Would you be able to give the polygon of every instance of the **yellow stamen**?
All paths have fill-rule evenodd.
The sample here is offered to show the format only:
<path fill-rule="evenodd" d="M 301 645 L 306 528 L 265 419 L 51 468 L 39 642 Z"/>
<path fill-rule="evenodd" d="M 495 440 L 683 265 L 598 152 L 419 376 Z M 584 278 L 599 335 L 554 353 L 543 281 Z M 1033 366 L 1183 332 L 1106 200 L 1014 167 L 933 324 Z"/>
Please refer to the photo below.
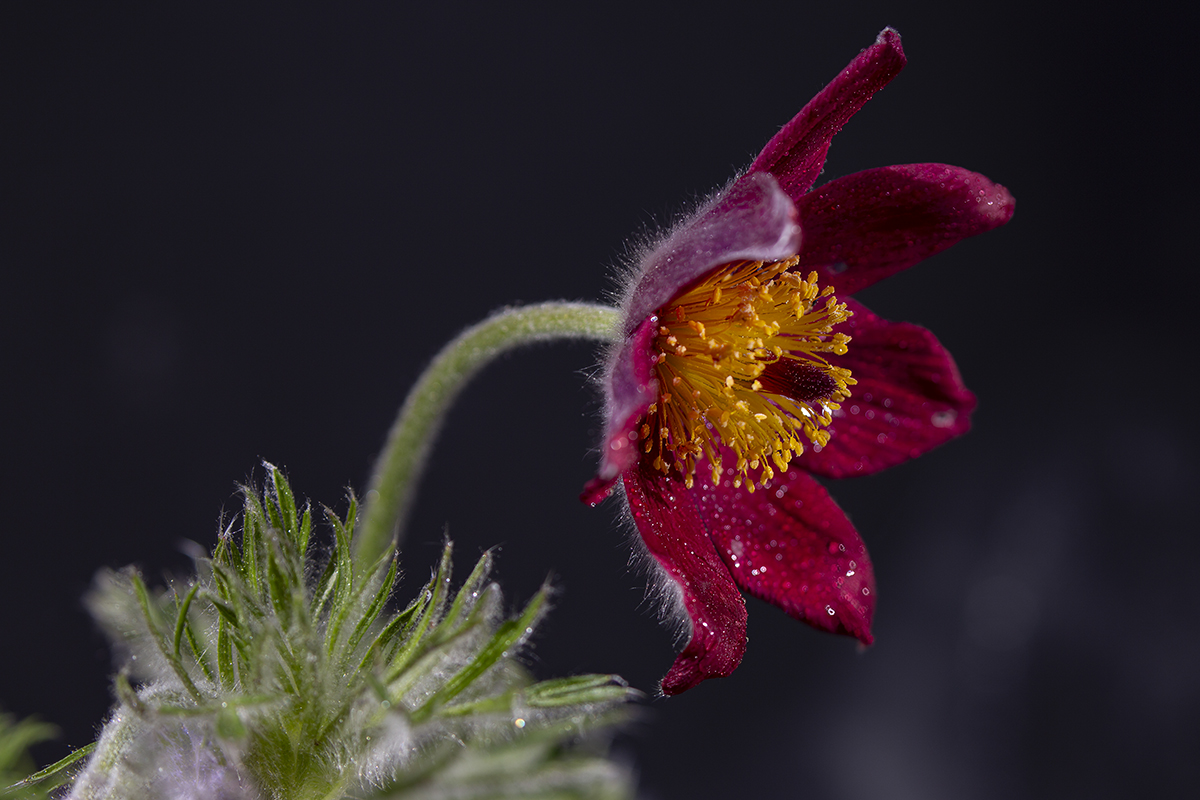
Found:
<path fill-rule="evenodd" d="M 645 452 L 658 451 L 653 465 L 665 473 L 673 466 L 691 487 L 697 459 L 707 456 L 715 481 L 721 480 L 720 440 L 735 453 L 734 485 L 763 486 L 803 451 L 802 439 L 823 446 L 830 440 L 826 427 L 856 382 L 847 369 L 830 365 L 821 353 L 845 354 L 850 337 L 831 329 L 853 314 L 833 296 L 833 287 L 818 288 L 816 272 L 804 277 L 788 270 L 798 265 L 798 257 L 780 262 L 737 262 L 721 267 L 659 310 L 656 373 L 662 395 L 649 409 L 647 423 L 641 429 Z M 812 388 L 813 396 L 797 398 L 778 393 L 784 385 L 796 386 L 796 376 Z M 772 379 L 771 375 L 791 376 L 788 380 Z"/>

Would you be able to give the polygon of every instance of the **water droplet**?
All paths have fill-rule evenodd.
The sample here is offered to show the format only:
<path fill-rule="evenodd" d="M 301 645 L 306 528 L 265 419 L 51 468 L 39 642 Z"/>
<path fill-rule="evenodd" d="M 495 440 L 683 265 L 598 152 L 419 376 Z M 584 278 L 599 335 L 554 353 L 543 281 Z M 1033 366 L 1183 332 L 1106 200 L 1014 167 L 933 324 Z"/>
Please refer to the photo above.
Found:
<path fill-rule="evenodd" d="M 828 615 L 833 616 L 834 616 L 836 612 L 835 611 L 831 606 L 827 605 L 826 604 L 825 609 Z"/>
<path fill-rule="evenodd" d="M 519 729 L 523 729 L 525 727 L 526 723 L 525 719 L 521 718 L 514 719 L 514 726 Z"/>
<path fill-rule="evenodd" d="M 932 426 L 939 428 L 946 428 L 950 427 L 955 423 L 957 416 L 957 410 L 949 409 L 933 413 L 930 419 Z"/>

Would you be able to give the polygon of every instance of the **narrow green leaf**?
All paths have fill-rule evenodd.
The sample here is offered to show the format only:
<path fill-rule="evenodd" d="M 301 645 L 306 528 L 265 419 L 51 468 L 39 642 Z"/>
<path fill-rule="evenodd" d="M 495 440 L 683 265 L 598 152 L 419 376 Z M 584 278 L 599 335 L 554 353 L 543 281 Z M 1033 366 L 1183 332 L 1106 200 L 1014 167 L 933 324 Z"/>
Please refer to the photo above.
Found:
<path fill-rule="evenodd" d="M 364 596 L 379 585 L 379 573 L 389 561 L 386 554 L 376 561 L 347 594 L 339 605 L 337 597 L 331 615 L 327 646 L 331 653 L 339 645 L 342 627 L 348 620 L 360 619 L 365 610 L 361 607 L 365 604 L 369 607 L 370 603 L 363 600 Z M 341 657 L 345 658 L 349 652 L 343 647 Z"/>
<path fill-rule="evenodd" d="M 252 708 L 287 702 L 283 697 L 264 694 L 256 695 L 241 695 L 227 696 L 224 700 L 203 705 L 191 706 L 174 705 L 167 703 L 154 705 L 154 714 L 176 717 L 198 717 L 213 716 L 228 708 Z"/>
<path fill-rule="evenodd" d="M 176 617 L 176 621 L 173 639 L 173 651 L 176 659 L 180 658 L 181 643 L 186 625 L 188 612 L 195 596 L 200 587 L 200 583 L 194 583 L 179 606 Z"/>
<path fill-rule="evenodd" d="M 347 514 L 344 523 L 344 527 L 348 537 L 352 540 L 356 530 L 357 519 L 358 515 L 358 503 L 356 495 L 352 489 L 347 489 L 348 507 Z"/>
<path fill-rule="evenodd" d="M 326 514 L 334 528 L 336 547 L 333 557 L 336 566 L 334 574 L 334 589 L 326 636 L 326 649 L 331 655 L 338 644 L 340 629 L 353 584 L 353 565 L 350 548 L 350 535 L 336 515 L 326 507 Z"/>
<path fill-rule="evenodd" d="M 346 645 L 344 652 L 348 655 L 353 652 L 369 628 L 377 619 L 390 595 L 397 575 L 398 563 L 394 556 L 390 567 L 381 586 L 376 590 L 375 595 L 355 627 Z"/>
<path fill-rule="evenodd" d="M 312 604 L 312 616 L 316 619 L 320 619 L 325 612 L 327 605 L 330 601 L 336 588 L 337 574 L 337 558 L 331 557 L 325 568 L 313 594 L 314 600 Z"/>
<path fill-rule="evenodd" d="M 451 569 L 452 544 L 447 539 L 438 568 L 431 578 L 425 589 L 429 599 L 406 641 L 393 658 L 385 675 L 385 682 L 391 684 L 415 658 L 425 644 L 425 635 L 440 616 L 449 588 Z"/>
<path fill-rule="evenodd" d="M 269 468 L 272 487 L 272 492 L 278 504 L 281 517 L 281 531 L 289 537 L 293 545 L 297 547 L 302 554 L 304 549 L 300 544 L 299 537 L 299 528 L 297 520 L 297 507 L 294 495 L 286 478 L 278 468 L 270 464 L 265 464 Z"/>
<path fill-rule="evenodd" d="M 228 531 L 219 534 L 217 545 L 213 553 L 212 560 L 215 562 L 230 565 L 234 565 L 235 559 L 240 560 L 240 555 L 237 551 L 237 547 Z"/>
<path fill-rule="evenodd" d="M 279 500 L 277 496 L 267 495 L 263 497 L 262 507 L 265 511 L 266 516 L 264 521 L 267 527 L 270 527 L 286 535 L 287 531 L 287 525 L 283 515 L 279 506 Z"/>
<path fill-rule="evenodd" d="M 420 649 L 410 663 L 397 672 L 390 671 L 385 677 L 390 697 L 397 702 L 401 702 L 410 689 L 434 670 L 441 670 L 446 659 L 452 652 L 463 647 L 463 642 L 477 635 L 477 629 L 485 624 L 481 616 L 472 616 L 460 627 L 455 635 L 435 646 Z M 428 717 L 435 707 L 420 708 L 410 716 L 410 722 L 419 723 Z M 419 712 L 422 716 L 413 716 Z"/>
<path fill-rule="evenodd" d="M 311 507 L 306 504 L 301 520 L 298 533 L 298 547 L 299 553 L 302 558 L 306 555 L 312 528 L 312 514 Z"/>
<path fill-rule="evenodd" d="M 244 498 L 242 545 L 242 558 L 239 565 L 242 577 L 257 595 L 261 596 L 265 590 L 263 585 L 265 581 L 260 580 L 259 566 L 261 559 L 259 552 L 262 530 L 265 520 L 265 514 L 255 492 L 249 487 L 242 487 Z"/>
<path fill-rule="evenodd" d="M 222 618 L 235 627 L 240 626 L 240 621 L 237 612 L 229 605 L 219 600 L 206 592 L 205 597 L 213 606 Z"/>
<path fill-rule="evenodd" d="M 639 695 L 638 691 L 628 686 L 619 676 L 592 674 L 544 681 L 528 687 L 524 692 L 525 703 L 533 707 L 558 707 L 576 704 L 609 703 L 633 698 Z"/>
<path fill-rule="evenodd" d="M 502 623 L 490 641 L 483 647 L 475 658 L 451 678 L 437 691 L 412 715 L 413 721 L 420 721 L 430 716 L 437 707 L 450 701 L 500 660 L 515 652 L 516 648 L 532 633 L 533 627 L 544 609 L 549 591 L 545 585 L 529 602 L 520 617 Z"/>
<path fill-rule="evenodd" d="M 62 772 L 80 760 L 91 754 L 96 747 L 97 743 L 93 742 L 78 749 L 51 765 L 27 777 L 13 786 L 12 788 L 24 787 L 39 783 Z M 64 774 L 50 786 L 45 788 L 52 789 L 70 776 Z"/>
<path fill-rule="evenodd" d="M 218 671 L 222 687 L 227 690 L 234 689 L 236 682 L 232 642 L 228 628 L 229 623 L 223 616 L 218 619 L 217 648 L 217 657 Z"/>
<path fill-rule="evenodd" d="M 267 571 L 271 600 L 281 624 L 286 629 L 292 621 L 292 588 L 279 563 L 282 555 L 273 547 L 268 550 L 267 557 Z"/>
<path fill-rule="evenodd" d="M 385 662 L 390 661 L 393 654 L 389 652 L 393 643 L 402 641 L 416 616 L 425 606 L 431 598 L 431 592 L 427 589 L 421 592 L 410 604 L 407 608 L 395 615 L 378 635 L 368 649 L 360 663 L 358 670 L 369 674 L 368 666 L 378 653 Z"/>
<path fill-rule="evenodd" d="M 144 583 L 136 572 L 130 572 L 129 577 L 142 610 L 148 632 L 164 658 L 190 695 L 198 702 L 203 697 L 159 630 L 152 611 L 150 598 Z"/>
<path fill-rule="evenodd" d="M 200 645 L 198 638 L 189 619 L 185 621 L 185 635 L 194 660 L 199 668 L 210 682 L 216 683 L 212 667 L 208 662 L 208 649 Z"/>
<path fill-rule="evenodd" d="M 493 550 L 485 551 L 456 595 L 442 622 L 431 636 L 431 641 L 436 644 L 454 633 L 454 631 L 471 612 L 490 574 L 494 561 Z"/>

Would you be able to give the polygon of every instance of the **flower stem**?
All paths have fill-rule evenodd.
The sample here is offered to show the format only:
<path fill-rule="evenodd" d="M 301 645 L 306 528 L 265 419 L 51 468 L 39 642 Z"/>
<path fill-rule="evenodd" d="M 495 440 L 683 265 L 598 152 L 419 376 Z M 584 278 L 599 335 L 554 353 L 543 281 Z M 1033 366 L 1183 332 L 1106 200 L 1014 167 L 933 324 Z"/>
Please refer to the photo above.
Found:
<path fill-rule="evenodd" d="M 366 498 L 355 554 L 356 568 L 372 564 L 401 533 L 411 508 L 414 490 L 444 418 L 461 389 L 485 365 L 500 354 L 529 343 L 559 339 L 608 340 L 613 334 L 619 314 L 616 309 L 599 304 L 559 302 L 504 309 L 460 334 L 438 353 L 407 396 L 374 468 Z"/>

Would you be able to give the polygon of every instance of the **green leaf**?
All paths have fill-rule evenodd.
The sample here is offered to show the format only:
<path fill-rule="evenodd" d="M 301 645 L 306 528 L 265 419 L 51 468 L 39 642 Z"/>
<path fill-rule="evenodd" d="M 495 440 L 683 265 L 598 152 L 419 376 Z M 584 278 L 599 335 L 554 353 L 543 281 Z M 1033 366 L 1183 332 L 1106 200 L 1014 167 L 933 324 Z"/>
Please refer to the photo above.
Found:
<path fill-rule="evenodd" d="M 516 649 L 533 631 L 533 627 L 544 609 L 549 591 L 549 587 L 543 586 L 527 605 L 520 617 L 502 623 L 494 635 L 473 660 L 457 673 L 429 698 L 423 706 L 413 713 L 412 718 L 417 721 L 427 718 L 437 707 L 450 701 L 493 666 L 501 659 L 514 654 Z"/>
<path fill-rule="evenodd" d="M 173 639 L 173 652 L 176 659 L 180 658 L 181 643 L 187 623 L 187 615 L 194 598 L 200 587 L 199 583 L 194 583 L 179 606 L 176 617 L 176 621 Z"/>
<path fill-rule="evenodd" d="M 327 645 L 330 655 L 339 646 L 342 628 L 347 621 L 360 618 L 367 610 L 363 605 L 369 607 L 377 597 L 371 595 L 371 601 L 364 600 L 364 595 L 368 595 L 371 590 L 378 587 L 379 573 L 389 561 L 388 555 L 384 553 L 369 569 L 342 600 L 340 608 L 336 597 L 334 607 L 331 611 Z M 341 647 L 341 660 L 347 658 L 352 647 Z M 393 568 L 396 561 L 392 560 Z"/>
<path fill-rule="evenodd" d="M 436 644 L 454 634 L 456 629 L 465 620 L 472 610 L 484 585 L 487 581 L 494 563 L 493 551 L 489 550 L 484 552 L 472 571 L 456 595 L 442 622 L 431 636 L 431 642 Z"/>
<path fill-rule="evenodd" d="M 298 549 L 299 553 L 303 554 L 304 548 L 300 541 L 297 519 L 297 507 L 294 496 L 286 478 L 278 468 L 264 461 L 264 465 L 269 469 L 272 493 L 277 501 L 280 513 L 280 530 L 291 539 L 291 544 Z"/>
<path fill-rule="evenodd" d="M 397 575 L 398 563 L 394 556 L 390 567 L 382 584 L 376 592 L 374 597 L 358 622 L 347 643 L 344 651 L 348 657 L 353 652 L 369 628 L 377 619 L 390 595 Z"/>
<path fill-rule="evenodd" d="M 53 783 L 45 788 L 49 790 L 55 788 L 70 777 L 63 772 L 69 767 L 91 754 L 96 746 L 94 742 L 78 749 L 51 765 L 31 775 L 14 785 L 14 788 L 29 786 L 40 783 L 52 777 L 58 778 Z"/>
<path fill-rule="evenodd" d="M 223 617 L 218 620 L 217 647 L 217 663 L 221 686 L 227 690 L 234 688 L 235 684 L 235 674 L 232 643 L 228 629 L 229 622 Z"/>
<path fill-rule="evenodd" d="M 151 602 L 145 585 L 137 573 L 130 570 L 128 574 L 143 613 L 147 630 L 162 655 L 188 692 L 198 703 L 201 699 L 200 692 L 158 629 L 151 606 Z"/>
<path fill-rule="evenodd" d="M 268 549 L 267 566 L 268 580 L 271 600 L 276 614 L 285 630 L 292 620 L 292 587 L 290 582 L 284 574 L 280 564 L 282 556 L 274 546 Z"/>
<path fill-rule="evenodd" d="M 385 683 L 391 684 L 417 655 L 424 644 L 423 640 L 426 633 L 443 608 L 450 581 L 452 544 L 446 541 L 438 568 L 425 588 L 429 599 L 406 641 L 393 658 L 385 675 Z"/>
<path fill-rule="evenodd" d="M 629 687 L 619 676 L 594 674 L 542 681 L 525 689 L 524 694 L 525 702 L 532 707 L 550 708 L 580 704 L 609 703 L 638 697 L 639 692 Z"/>
<path fill-rule="evenodd" d="M 335 513 L 326 508 L 326 513 L 334 528 L 336 547 L 333 558 L 336 564 L 332 579 L 334 588 L 326 637 L 326 648 L 328 653 L 332 654 L 339 640 L 339 632 L 353 585 L 353 563 L 351 555 L 351 536 Z"/>
<path fill-rule="evenodd" d="M 266 513 L 256 493 L 248 487 L 242 487 L 244 498 L 242 546 L 242 559 L 239 566 L 242 577 L 259 597 L 265 593 L 265 575 L 260 571 L 263 558 L 259 551 L 262 546 L 263 528 L 267 526 Z"/>
<path fill-rule="evenodd" d="M 378 653 L 384 661 L 390 661 L 394 653 L 388 652 L 393 641 L 401 642 L 411 627 L 416 616 L 427 605 L 433 593 L 427 589 L 423 589 L 419 595 L 405 609 L 394 616 L 377 636 L 366 652 L 358 667 L 359 672 L 369 673 L 370 664 Z"/>
<path fill-rule="evenodd" d="M 306 505 L 303 513 L 298 532 L 298 551 L 301 557 L 306 556 L 308 544 L 311 535 L 312 525 L 312 514 L 311 507 Z"/>

